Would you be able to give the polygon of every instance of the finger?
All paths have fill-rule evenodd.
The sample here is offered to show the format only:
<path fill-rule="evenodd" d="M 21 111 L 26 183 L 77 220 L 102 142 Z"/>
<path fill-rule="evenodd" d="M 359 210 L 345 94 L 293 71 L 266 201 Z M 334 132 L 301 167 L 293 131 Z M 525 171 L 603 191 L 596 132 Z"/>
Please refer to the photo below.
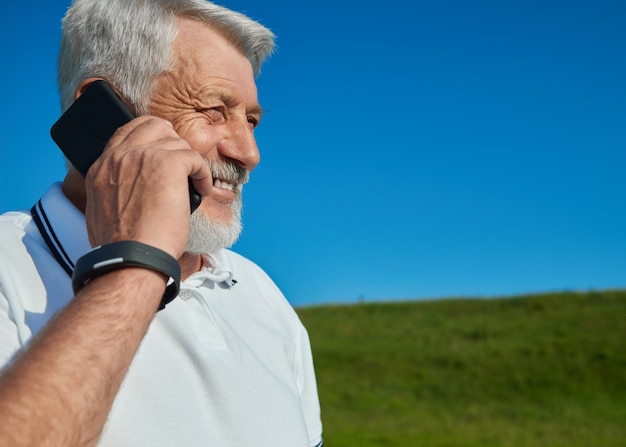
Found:
<path fill-rule="evenodd" d="M 178 134 L 175 131 L 172 124 L 167 120 L 152 116 L 147 115 L 136 118 L 119 128 L 114 134 L 108 142 L 107 147 L 115 147 L 123 143 L 134 145 L 140 145 L 148 142 L 157 141 L 169 138 L 178 138 Z"/>
<path fill-rule="evenodd" d="M 213 186 L 213 179 L 211 170 L 205 159 L 200 156 L 197 152 L 193 151 L 196 156 L 192 162 L 188 176 L 192 181 L 194 187 L 201 196 L 209 195 Z"/>

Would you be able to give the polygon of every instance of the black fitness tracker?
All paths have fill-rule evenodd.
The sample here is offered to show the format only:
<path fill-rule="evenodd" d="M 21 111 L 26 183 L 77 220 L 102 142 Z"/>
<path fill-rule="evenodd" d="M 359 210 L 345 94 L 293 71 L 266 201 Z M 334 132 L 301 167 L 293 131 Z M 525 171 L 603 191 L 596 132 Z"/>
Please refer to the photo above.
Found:
<path fill-rule="evenodd" d="M 170 277 L 165 292 L 158 309 L 161 310 L 178 295 L 181 276 L 181 269 L 177 260 L 166 252 L 154 247 L 135 241 L 120 241 L 97 247 L 77 260 L 72 277 L 72 286 L 75 294 L 92 280 L 107 273 L 127 267 L 141 267 L 151 269 L 162 273 Z"/>

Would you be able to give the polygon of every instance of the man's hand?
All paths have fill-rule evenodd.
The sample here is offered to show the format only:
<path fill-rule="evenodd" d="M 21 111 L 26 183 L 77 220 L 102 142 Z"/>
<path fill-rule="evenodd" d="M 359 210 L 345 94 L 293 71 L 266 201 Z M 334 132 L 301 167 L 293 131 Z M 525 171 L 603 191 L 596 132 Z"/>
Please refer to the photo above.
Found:
<path fill-rule="evenodd" d="M 205 160 L 178 135 L 168 121 L 153 116 L 143 116 L 135 119 L 119 129 L 110 140 L 101 156 L 90 168 L 86 177 L 86 187 L 87 201 L 85 211 L 90 242 L 95 246 L 121 240 L 136 240 L 164 250 L 177 259 L 181 257 L 187 242 L 190 216 L 188 183 L 187 178 L 191 177 L 199 194 L 208 195 L 212 186 L 211 172 Z"/>

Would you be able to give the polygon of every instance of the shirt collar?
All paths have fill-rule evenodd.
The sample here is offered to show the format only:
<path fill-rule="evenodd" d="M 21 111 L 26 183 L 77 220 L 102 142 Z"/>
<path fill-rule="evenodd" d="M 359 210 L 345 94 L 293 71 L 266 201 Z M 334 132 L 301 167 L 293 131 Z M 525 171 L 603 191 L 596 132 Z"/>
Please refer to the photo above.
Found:
<path fill-rule="evenodd" d="M 225 287 L 230 288 L 238 282 L 233 277 L 232 266 L 228 258 L 226 250 L 221 250 L 214 254 L 203 255 L 201 270 L 191 275 L 181 284 L 181 288 L 196 288 L 202 286 L 206 280 L 212 281 Z"/>
<path fill-rule="evenodd" d="M 72 268 L 79 257 L 92 249 L 89 242 L 84 214 L 72 204 L 62 191 L 60 183 L 55 183 L 46 192 L 34 208 L 42 222 L 46 232 L 40 231 L 45 239 L 50 238 L 53 242 L 53 248 L 62 254 Z"/>

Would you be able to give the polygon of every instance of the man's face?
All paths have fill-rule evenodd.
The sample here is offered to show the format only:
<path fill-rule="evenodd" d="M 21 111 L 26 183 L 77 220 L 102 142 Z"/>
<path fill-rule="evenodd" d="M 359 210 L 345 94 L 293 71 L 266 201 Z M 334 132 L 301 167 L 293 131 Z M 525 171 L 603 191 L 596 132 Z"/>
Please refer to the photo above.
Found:
<path fill-rule="evenodd" d="M 242 185 L 247 179 L 247 174 L 258 164 L 260 157 L 253 132 L 261 117 L 253 71 L 250 62 L 219 34 L 205 25 L 191 20 L 180 20 L 181 28 L 173 47 L 175 62 L 173 70 L 161 76 L 156 82 L 149 108 L 149 113 L 166 119 L 171 122 L 179 135 L 184 139 L 213 166 L 214 181 L 211 193 L 203 198 L 201 205 L 195 213 L 201 213 L 213 222 L 227 226 L 238 225 Z"/>

